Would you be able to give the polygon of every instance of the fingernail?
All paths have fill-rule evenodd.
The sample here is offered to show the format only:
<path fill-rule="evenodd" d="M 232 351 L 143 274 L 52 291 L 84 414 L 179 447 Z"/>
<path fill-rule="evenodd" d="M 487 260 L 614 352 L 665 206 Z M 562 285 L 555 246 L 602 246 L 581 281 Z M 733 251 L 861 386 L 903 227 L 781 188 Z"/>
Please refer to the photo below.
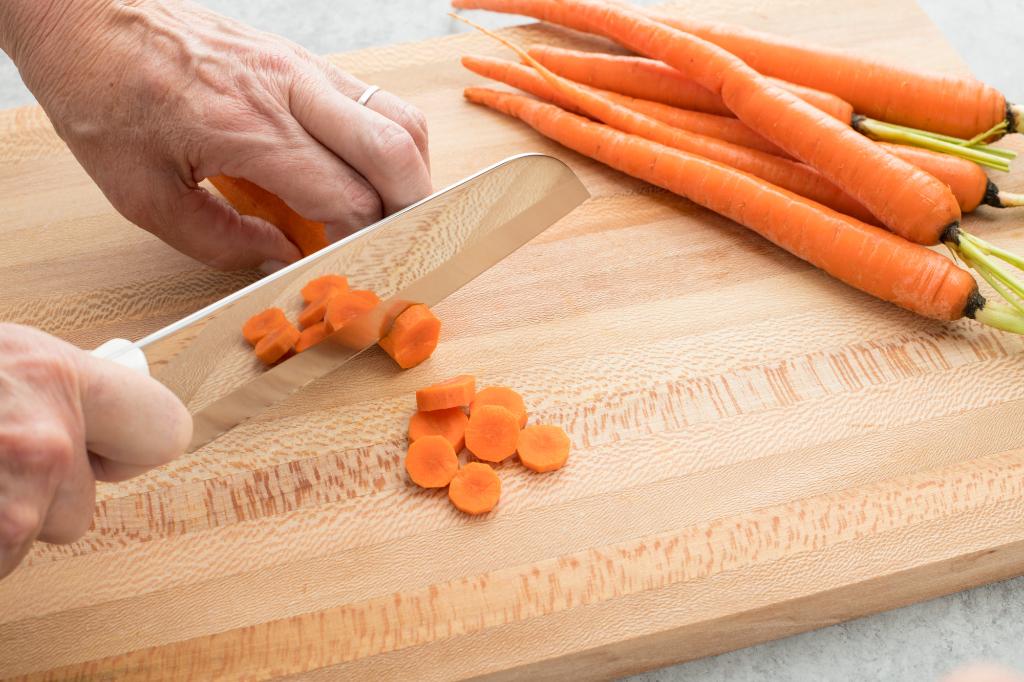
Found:
<path fill-rule="evenodd" d="M 288 264 L 282 261 L 275 260 L 271 259 L 266 261 L 259 266 L 259 270 L 268 275 L 273 273 L 287 266 Z"/>

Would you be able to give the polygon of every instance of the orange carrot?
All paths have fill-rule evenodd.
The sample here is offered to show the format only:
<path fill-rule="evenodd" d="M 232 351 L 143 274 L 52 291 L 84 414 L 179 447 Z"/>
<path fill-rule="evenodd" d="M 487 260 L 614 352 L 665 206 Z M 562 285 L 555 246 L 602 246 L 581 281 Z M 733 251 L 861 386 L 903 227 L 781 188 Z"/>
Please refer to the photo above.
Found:
<path fill-rule="evenodd" d="M 734 54 L 759 72 L 836 94 L 853 105 L 859 113 L 907 126 L 958 137 L 971 138 L 1003 122 L 1008 123 L 1007 132 L 1019 132 L 1021 120 L 1021 108 L 1008 104 L 1003 94 L 975 78 L 903 67 L 845 50 L 802 43 L 795 39 L 756 31 L 735 25 L 696 20 L 684 15 L 653 10 L 641 10 L 657 20 L 718 45 Z"/>
<path fill-rule="evenodd" d="M 471 375 L 461 375 L 416 391 L 417 408 L 421 411 L 443 410 L 454 407 L 469 406 L 475 394 L 475 378 Z"/>
<path fill-rule="evenodd" d="M 287 323 L 274 329 L 260 340 L 255 347 L 254 351 L 257 357 L 264 363 L 270 365 L 280 360 L 294 349 L 301 336 L 300 332 L 291 323 Z"/>
<path fill-rule="evenodd" d="M 298 319 L 301 328 L 307 328 L 324 320 L 328 305 L 334 296 L 329 293 L 322 298 L 307 305 L 300 313 Z"/>
<path fill-rule="evenodd" d="M 589 91 L 603 96 L 621 105 L 675 127 L 769 153 L 789 157 L 783 151 L 734 118 L 677 108 L 663 103 L 640 99 L 614 92 L 585 86 Z M 575 113 L 583 113 L 571 100 L 558 92 L 534 69 L 521 64 L 496 58 L 467 56 L 462 58 L 462 64 L 468 69 L 482 76 L 496 80 L 525 91 Z"/>
<path fill-rule="evenodd" d="M 419 303 L 408 308 L 397 317 L 388 333 L 377 343 L 403 369 L 414 367 L 430 357 L 437 345 L 440 335 L 441 321 L 435 317 L 428 307 Z"/>
<path fill-rule="evenodd" d="M 496 505 L 500 497 L 501 491 L 500 479 L 489 465 L 479 462 L 472 462 L 459 469 L 451 481 L 448 490 L 449 498 L 453 505 L 462 512 L 473 515 L 483 514 L 492 510 Z"/>
<path fill-rule="evenodd" d="M 299 340 L 295 343 L 295 352 L 300 353 L 321 342 L 326 339 L 329 334 L 327 326 L 325 322 L 318 322 L 307 327 L 301 332 Z"/>
<path fill-rule="evenodd" d="M 667 189 L 748 227 L 774 243 L 855 288 L 930 318 L 945 320 L 973 317 L 988 325 L 1019 333 L 1024 332 L 1024 318 L 996 304 L 984 302 L 972 277 L 942 255 L 828 209 L 735 169 L 624 133 L 526 97 L 472 87 L 465 92 L 468 99 L 517 117 L 543 134 L 580 153 L 630 175 Z"/>
<path fill-rule="evenodd" d="M 459 468 L 458 457 L 451 443 L 444 437 L 440 435 L 426 435 L 416 440 L 410 445 L 405 461 L 405 469 L 414 483 L 424 488 L 440 488 L 449 485 Z"/>
<path fill-rule="evenodd" d="M 549 472 L 559 469 L 566 463 L 570 448 L 570 441 L 564 430 L 560 427 L 547 425 L 535 425 L 525 429 L 520 433 L 517 448 L 520 459 L 524 466 L 536 472 Z"/>
<path fill-rule="evenodd" d="M 325 224 L 306 220 L 300 216 L 275 195 L 244 179 L 225 176 L 209 177 L 211 183 L 240 214 L 258 217 L 274 225 L 291 241 L 297 246 L 304 256 L 319 250 L 328 245 Z"/>
<path fill-rule="evenodd" d="M 678 70 L 662 62 L 640 57 L 581 51 L 541 45 L 529 48 L 529 54 L 555 73 L 574 81 L 599 88 L 623 93 L 636 98 L 655 101 L 683 109 L 696 109 L 689 105 L 691 89 L 701 87 L 681 74 Z M 853 121 L 853 106 L 833 94 L 773 79 L 773 83 L 847 125 Z M 718 97 L 719 105 L 713 113 L 731 115 L 729 108 Z"/>
<path fill-rule="evenodd" d="M 243 326 L 242 331 L 244 338 L 254 347 L 268 334 L 272 331 L 280 327 L 287 325 L 288 321 L 283 310 L 277 307 L 273 307 L 263 311 L 249 318 Z"/>
<path fill-rule="evenodd" d="M 719 96 L 740 120 L 788 153 L 811 166 L 873 213 L 882 223 L 901 236 L 922 244 L 937 244 L 940 240 L 957 249 L 960 212 L 956 199 L 942 182 L 885 151 L 852 129 L 775 85 L 729 52 L 692 35 L 667 26 L 634 11 L 595 0 L 455 0 L 456 7 L 532 5 L 543 20 L 601 34 L 642 55 L 662 61 L 679 70 L 685 76 Z"/>
<path fill-rule="evenodd" d="M 301 290 L 301 296 L 306 303 L 312 303 L 320 300 L 326 296 L 341 293 L 345 293 L 349 291 L 349 286 L 347 278 L 340 275 L 331 274 L 318 277 L 308 282 Z"/>
<path fill-rule="evenodd" d="M 498 405 L 481 405 L 471 411 L 465 434 L 466 448 L 478 458 L 490 462 L 500 462 L 515 453 L 520 429 L 518 418 L 512 412 Z"/>
<path fill-rule="evenodd" d="M 447 409 L 435 410 L 428 412 L 417 411 L 410 419 L 408 432 L 410 441 L 415 441 L 425 436 L 432 435 L 439 435 L 445 437 L 452 445 L 457 453 L 465 447 L 465 432 L 468 421 L 468 417 L 460 407 L 453 407 Z"/>
<path fill-rule="evenodd" d="M 486 405 L 496 405 L 506 409 L 515 415 L 520 428 L 526 425 L 528 416 L 524 401 L 520 394 L 510 388 L 503 386 L 492 386 L 477 392 L 470 406 L 471 413 L 475 410 Z"/>
<path fill-rule="evenodd" d="M 327 303 L 324 319 L 330 332 L 334 333 L 360 316 L 374 309 L 379 301 L 375 295 L 368 296 L 366 292 L 350 291 L 330 297 Z"/>

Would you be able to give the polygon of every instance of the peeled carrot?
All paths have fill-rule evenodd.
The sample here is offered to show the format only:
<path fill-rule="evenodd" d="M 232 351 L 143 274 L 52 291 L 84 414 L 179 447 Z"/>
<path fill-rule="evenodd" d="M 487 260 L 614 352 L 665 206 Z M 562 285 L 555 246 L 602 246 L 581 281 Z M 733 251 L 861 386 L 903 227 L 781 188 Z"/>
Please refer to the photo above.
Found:
<path fill-rule="evenodd" d="M 244 179 L 225 176 L 209 177 L 211 183 L 240 214 L 258 217 L 274 225 L 291 241 L 297 246 L 304 256 L 315 252 L 328 245 L 325 224 L 304 219 L 275 195 Z"/>
<path fill-rule="evenodd" d="M 645 13 L 661 22 L 714 43 L 734 54 L 759 72 L 836 94 L 853 105 L 859 113 L 908 126 L 964 138 L 971 138 L 1006 122 L 1006 132 L 1020 132 L 1022 108 L 1010 104 L 999 91 L 974 78 L 903 67 L 845 50 L 803 43 L 795 39 L 761 32 L 730 24 L 696 20 L 679 14 L 643 9 Z"/>
<path fill-rule="evenodd" d="M 481 405 L 471 411 L 465 434 L 466 448 L 478 458 L 490 462 L 499 462 L 515 454 L 520 428 L 518 418 L 512 412 L 498 405 Z"/>
<path fill-rule="evenodd" d="M 316 278 L 308 282 L 301 290 L 301 296 L 306 303 L 312 303 L 320 300 L 329 295 L 349 292 L 349 286 L 347 278 L 343 276 L 334 274 L 328 274 Z"/>
<path fill-rule="evenodd" d="M 451 481 L 448 490 L 449 498 L 453 505 L 462 512 L 473 515 L 483 514 L 492 510 L 499 500 L 501 492 L 500 480 L 492 468 L 487 464 L 479 462 L 472 462 L 459 469 Z"/>
<path fill-rule="evenodd" d="M 475 410 L 485 405 L 495 405 L 505 408 L 515 416 L 521 429 L 526 425 L 528 416 L 524 401 L 520 394 L 510 388 L 503 386 L 492 386 L 477 392 L 470 406 L 471 413 Z"/>
<path fill-rule="evenodd" d="M 429 412 L 417 411 L 410 419 L 408 433 L 410 441 L 415 441 L 425 436 L 432 435 L 439 435 L 445 437 L 452 445 L 457 452 L 462 450 L 465 446 L 465 432 L 468 421 L 468 417 L 459 406 L 446 409 L 434 410 Z"/>
<path fill-rule="evenodd" d="M 461 375 L 416 391 L 417 410 L 425 412 L 456 407 L 469 406 L 475 396 L 475 378 L 471 375 Z"/>
<path fill-rule="evenodd" d="M 379 301 L 375 295 L 369 296 L 373 292 L 365 292 L 350 291 L 330 297 L 327 303 L 324 320 L 327 324 L 328 329 L 332 334 L 360 316 L 374 309 Z"/>
<path fill-rule="evenodd" d="M 437 345 L 440 335 L 441 321 L 435 317 L 426 305 L 416 304 L 408 308 L 397 317 L 388 333 L 377 344 L 403 369 L 414 367 L 430 357 Z"/>
<path fill-rule="evenodd" d="M 451 443 L 444 437 L 440 435 L 427 435 L 415 440 L 410 446 L 405 461 L 405 468 L 413 482 L 424 488 L 439 488 L 448 485 L 452 480 L 459 468 L 458 457 Z"/>
<path fill-rule="evenodd" d="M 249 343 L 255 347 L 264 337 L 272 331 L 280 327 L 287 325 L 288 321 L 283 310 L 277 307 L 273 307 L 263 311 L 249 318 L 243 326 L 242 331 L 244 337 Z"/>
<path fill-rule="evenodd" d="M 843 215 L 729 167 L 639 138 L 522 96 L 471 87 L 464 94 L 471 101 L 502 111 L 527 123 L 546 136 L 578 152 L 632 176 L 672 191 L 743 225 L 853 287 L 927 317 L 944 320 L 972 317 L 987 325 L 1024 334 L 1024 316 L 1002 305 L 984 301 L 971 275 L 940 254 Z"/>
<path fill-rule="evenodd" d="M 330 301 L 333 297 L 330 293 L 320 299 L 310 303 L 299 313 L 298 320 L 301 328 L 306 328 L 323 321 L 325 317 L 327 308 Z"/>
<path fill-rule="evenodd" d="M 588 90 L 612 100 L 616 103 L 675 127 L 772 154 L 789 157 L 783 151 L 734 118 L 678 108 L 654 101 L 639 99 L 615 92 L 584 86 Z M 575 113 L 583 113 L 570 99 L 561 94 L 539 75 L 535 69 L 511 61 L 487 57 L 466 56 L 462 58 L 462 64 L 468 69 L 482 76 L 496 80 L 525 91 Z"/>
<path fill-rule="evenodd" d="M 277 362 L 294 349 L 301 336 L 300 332 L 291 323 L 287 323 L 274 329 L 260 340 L 255 347 L 254 352 L 261 361 L 268 365 Z"/>
<path fill-rule="evenodd" d="M 633 97 L 662 103 L 683 109 L 705 110 L 689 105 L 692 100 L 690 93 L 694 87 L 703 89 L 674 68 L 662 62 L 640 57 L 581 51 L 536 44 L 529 49 L 529 54 L 555 73 L 574 81 L 599 88 L 623 93 Z M 853 108 L 849 103 L 829 93 L 773 79 L 775 84 L 840 121 L 849 125 L 853 119 Z M 713 113 L 731 116 L 731 109 L 716 95 L 709 93 L 719 101 Z"/>
<path fill-rule="evenodd" d="M 325 322 L 319 322 L 305 328 L 301 333 L 299 339 L 295 345 L 295 352 L 300 353 L 323 341 L 329 334 L 327 326 Z"/>
<path fill-rule="evenodd" d="M 517 448 L 520 459 L 524 466 L 536 472 L 549 472 L 561 468 L 567 461 L 570 449 L 570 440 L 564 430 L 560 427 L 548 425 L 535 425 L 524 429 L 520 434 Z"/>

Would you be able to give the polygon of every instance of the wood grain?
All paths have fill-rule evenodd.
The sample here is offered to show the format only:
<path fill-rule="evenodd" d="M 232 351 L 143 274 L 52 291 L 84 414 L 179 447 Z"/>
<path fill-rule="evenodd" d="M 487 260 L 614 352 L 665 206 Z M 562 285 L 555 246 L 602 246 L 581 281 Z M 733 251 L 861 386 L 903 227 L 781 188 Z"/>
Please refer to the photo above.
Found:
<path fill-rule="evenodd" d="M 560 149 L 513 122 L 463 102 L 460 89 L 481 80 L 457 67 L 460 54 L 504 54 L 484 38 L 467 35 L 333 56 L 335 63 L 420 105 L 430 119 L 435 184 L 440 187 L 514 153 L 542 150 L 569 162 L 596 197 L 437 308 L 445 324 L 442 344 L 430 363 L 401 374 L 382 353 L 373 351 L 199 451 L 145 477 L 101 488 L 93 529 L 74 545 L 37 545 L 22 566 L 0 584 L 0 675 L 47 679 L 454 679 L 562 679 L 610 677 L 760 642 L 1018 574 L 1024 562 L 1023 340 L 964 322 L 947 325 L 921 319 L 853 291 L 727 221 Z M 253 280 L 253 273 L 217 273 L 196 265 L 116 216 L 35 108 L 0 112 L 0 319 L 39 326 L 86 348 L 112 336 L 139 337 Z M 576 448 L 568 468 L 542 477 L 511 463 L 500 467 L 504 493 L 499 509 L 485 518 L 469 519 L 452 510 L 441 493 L 416 490 L 403 474 L 404 433 L 415 387 L 464 371 L 521 390 L 535 420 L 564 424 Z M 730 0 L 710 6 L 682 3 L 687 10 L 956 72 L 964 66 L 911 1 L 782 0 L 767 12 L 750 0 Z M 983 209 L 966 221 L 973 233 L 1024 251 L 1024 233 L 1015 214 Z M 581 46 L 599 43 L 568 32 L 534 25 L 509 30 L 517 40 Z M 1024 189 L 1024 175 L 997 178 L 1009 191 Z M 40 230 L 60 235 L 40 250 Z"/>

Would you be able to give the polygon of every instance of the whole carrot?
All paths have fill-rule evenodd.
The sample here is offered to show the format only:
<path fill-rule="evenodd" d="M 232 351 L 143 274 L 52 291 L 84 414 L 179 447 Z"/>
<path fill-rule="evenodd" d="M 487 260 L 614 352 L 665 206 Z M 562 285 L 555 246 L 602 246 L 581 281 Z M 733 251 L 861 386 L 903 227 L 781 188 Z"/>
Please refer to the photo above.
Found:
<path fill-rule="evenodd" d="M 637 98 L 650 100 L 685 109 L 697 109 L 688 105 L 692 89 L 699 86 L 665 63 L 641 57 L 581 51 L 542 45 L 529 48 L 529 54 L 555 73 L 574 81 L 602 89 L 621 92 Z M 774 83 L 847 125 L 853 122 L 853 106 L 833 94 L 772 78 Z M 731 115 L 730 108 L 712 93 L 708 93 L 716 99 L 716 113 Z"/>
<path fill-rule="evenodd" d="M 844 215 L 727 166 L 631 135 L 526 97 L 482 88 L 467 88 L 466 98 L 520 119 L 544 135 L 580 153 L 623 172 L 673 192 L 748 227 L 770 241 L 855 288 L 930 318 L 945 320 L 972 317 L 988 325 L 1024 334 L 1024 314 L 984 300 L 971 276 L 942 255 Z"/>

